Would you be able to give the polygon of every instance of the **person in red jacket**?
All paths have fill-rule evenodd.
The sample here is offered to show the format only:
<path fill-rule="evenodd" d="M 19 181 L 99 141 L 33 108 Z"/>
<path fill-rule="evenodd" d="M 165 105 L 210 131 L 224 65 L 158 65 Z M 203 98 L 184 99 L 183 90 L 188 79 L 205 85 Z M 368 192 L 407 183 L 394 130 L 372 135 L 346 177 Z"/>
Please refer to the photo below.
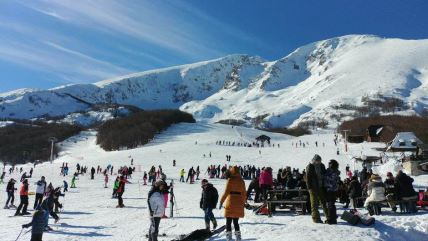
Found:
<path fill-rule="evenodd" d="M 271 167 L 267 167 L 260 173 L 259 182 L 259 183 L 263 199 L 264 200 L 268 199 L 267 198 L 267 191 L 271 189 L 273 185 L 272 169 Z"/>
<path fill-rule="evenodd" d="M 31 213 L 27 212 L 28 200 L 28 194 L 29 186 L 27 178 L 22 181 L 22 184 L 19 191 L 20 197 L 20 203 L 16 211 L 15 216 L 22 215 L 28 215 Z M 22 207 L 22 213 L 20 212 L 21 210 Z"/>
<path fill-rule="evenodd" d="M 127 181 L 123 175 L 120 178 L 119 182 L 119 186 L 117 190 L 118 205 L 115 207 L 119 208 L 123 208 L 124 206 L 122 196 L 125 190 L 125 183 L 131 183 Z"/>

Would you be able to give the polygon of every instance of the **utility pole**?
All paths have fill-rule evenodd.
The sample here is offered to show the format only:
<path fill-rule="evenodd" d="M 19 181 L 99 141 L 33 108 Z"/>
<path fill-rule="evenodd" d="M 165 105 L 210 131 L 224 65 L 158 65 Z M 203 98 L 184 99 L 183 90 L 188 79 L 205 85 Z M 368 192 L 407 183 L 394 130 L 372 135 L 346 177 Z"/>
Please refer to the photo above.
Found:
<path fill-rule="evenodd" d="M 342 130 L 340 131 L 344 132 L 345 138 L 345 152 L 349 151 L 348 150 L 347 141 L 347 133 L 351 131 L 352 130 L 347 129 L 349 130 Z"/>
<path fill-rule="evenodd" d="M 51 137 L 48 139 L 51 143 L 51 149 L 50 160 L 51 164 L 53 162 L 53 158 L 54 144 L 57 140 L 55 137 Z"/>

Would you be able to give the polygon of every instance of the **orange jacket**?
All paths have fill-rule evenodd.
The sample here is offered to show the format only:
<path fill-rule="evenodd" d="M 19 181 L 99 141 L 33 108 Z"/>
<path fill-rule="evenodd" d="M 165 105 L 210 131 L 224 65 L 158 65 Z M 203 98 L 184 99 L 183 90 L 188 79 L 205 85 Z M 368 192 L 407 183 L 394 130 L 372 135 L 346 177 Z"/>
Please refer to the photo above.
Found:
<path fill-rule="evenodd" d="M 240 175 L 238 167 L 234 166 L 229 169 L 230 173 L 230 176 L 227 181 L 225 190 L 221 198 L 220 203 L 222 204 L 225 202 L 224 206 L 225 210 L 224 216 L 232 218 L 240 218 L 244 217 L 244 205 L 246 201 L 246 190 L 244 181 Z"/>
<path fill-rule="evenodd" d="M 22 196 L 28 196 L 28 184 L 22 184 L 20 188 L 19 194 Z"/>

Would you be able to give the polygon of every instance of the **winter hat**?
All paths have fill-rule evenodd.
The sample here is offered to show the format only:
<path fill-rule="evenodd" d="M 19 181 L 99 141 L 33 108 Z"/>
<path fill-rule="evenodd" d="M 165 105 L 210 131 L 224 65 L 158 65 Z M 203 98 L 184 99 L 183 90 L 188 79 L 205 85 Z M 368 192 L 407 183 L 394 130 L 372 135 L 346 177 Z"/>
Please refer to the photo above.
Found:
<path fill-rule="evenodd" d="M 387 176 L 390 177 L 392 177 L 393 176 L 391 172 L 387 172 Z"/>
<path fill-rule="evenodd" d="M 316 153 L 312 159 L 313 163 L 315 161 L 320 161 L 323 159 L 317 154 Z"/>
<path fill-rule="evenodd" d="M 376 180 L 380 180 L 382 178 L 380 176 L 376 174 L 372 174 L 370 178 L 370 181 Z"/>
<path fill-rule="evenodd" d="M 166 185 L 165 181 L 161 180 L 159 180 L 155 182 L 154 186 L 157 187 L 161 187 L 159 186 L 165 185 L 166 187 Z"/>
<path fill-rule="evenodd" d="M 337 170 L 339 166 L 338 162 L 336 160 L 332 159 L 331 159 L 329 163 L 329 164 L 331 167 L 332 168 Z"/>

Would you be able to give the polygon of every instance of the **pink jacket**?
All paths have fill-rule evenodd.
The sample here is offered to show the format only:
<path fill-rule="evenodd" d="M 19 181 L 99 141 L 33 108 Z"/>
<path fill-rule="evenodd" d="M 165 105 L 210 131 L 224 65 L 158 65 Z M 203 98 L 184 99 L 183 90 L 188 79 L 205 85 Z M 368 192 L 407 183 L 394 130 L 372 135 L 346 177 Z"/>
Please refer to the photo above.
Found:
<path fill-rule="evenodd" d="M 272 174 L 265 170 L 260 173 L 259 182 L 260 187 L 262 185 L 267 185 L 271 186 L 273 185 L 273 181 Z"/>

